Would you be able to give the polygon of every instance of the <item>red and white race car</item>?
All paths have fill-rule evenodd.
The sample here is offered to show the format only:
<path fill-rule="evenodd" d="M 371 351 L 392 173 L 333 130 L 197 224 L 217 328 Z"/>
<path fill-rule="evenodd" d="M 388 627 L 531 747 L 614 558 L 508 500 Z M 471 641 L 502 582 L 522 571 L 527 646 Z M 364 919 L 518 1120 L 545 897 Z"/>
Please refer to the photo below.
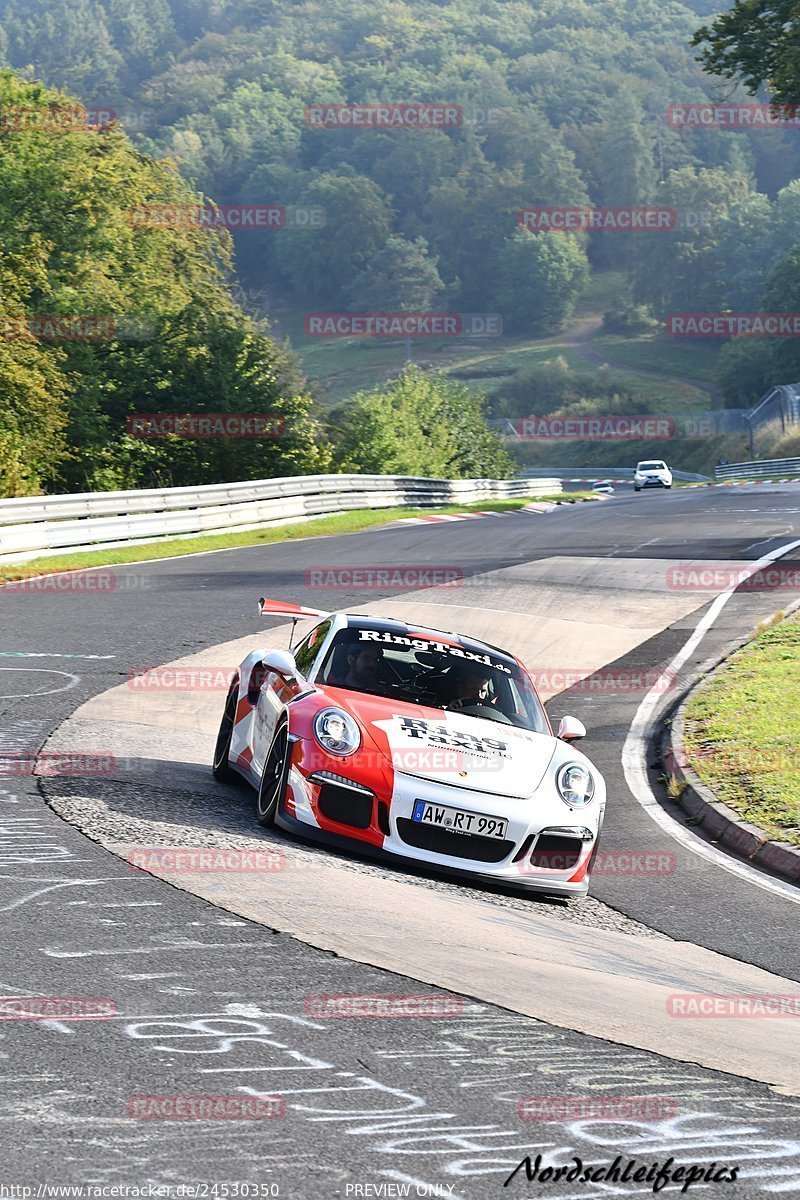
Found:
<path fill-rule="evenodd" d="M 276 601 L 261 600 L 262 614 L 322 618 L 293 650 L 253 651 L 239 666 L 228 694 L 214 754 L 213 774 L 221 782 L 242 776 L 258 791 L 257 820 L 325 842 L 425 864 L 433 868 L 563 896 L 585 896 L 602 826 L 606 796 L 604 779 L 590 761 L 569 743 L 586 734 L 580 720 L 564 716 L 556 736 L 524 666 L 511 654 L 465 636 L 370 616 L 326 613 Z"/>

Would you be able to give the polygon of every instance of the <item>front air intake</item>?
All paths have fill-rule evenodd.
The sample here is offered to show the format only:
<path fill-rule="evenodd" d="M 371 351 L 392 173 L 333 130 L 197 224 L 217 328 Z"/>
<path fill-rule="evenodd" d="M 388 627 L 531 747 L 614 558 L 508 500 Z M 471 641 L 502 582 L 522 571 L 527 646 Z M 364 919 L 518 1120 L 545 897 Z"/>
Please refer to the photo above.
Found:
<path fill-rule="evenodd" d="M 321 787 L 317 803 L 320 813 L 329 820 L 360 829 L 367 829 L 372 823 L 373 797 L 330 783 L 326 783 Z"/>
<path fill-rule="evenodd" d="M 560 834 L 543 832 L 539 835 L 530 856 L 531 865 L 535 868 L 565 871 L 575 867 L 580 859 L 583 843 L 579 837 L 573 837 Z"/>

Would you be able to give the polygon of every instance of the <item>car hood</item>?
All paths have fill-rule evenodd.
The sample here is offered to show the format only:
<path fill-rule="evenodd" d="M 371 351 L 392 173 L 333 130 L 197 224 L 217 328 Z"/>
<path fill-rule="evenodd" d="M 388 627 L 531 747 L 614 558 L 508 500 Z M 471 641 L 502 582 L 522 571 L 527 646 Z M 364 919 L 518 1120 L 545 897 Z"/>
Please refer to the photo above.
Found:
<path fill-rule="evenodd" d="M 483 718 L 348 693 L 347 706 L 368 732 L 372 740 L 398 772 L 458 787 L 503 796 L 528 797 L 538 788 L 552 759 L 558 743 L 551 734 L 528 731 Z"/>

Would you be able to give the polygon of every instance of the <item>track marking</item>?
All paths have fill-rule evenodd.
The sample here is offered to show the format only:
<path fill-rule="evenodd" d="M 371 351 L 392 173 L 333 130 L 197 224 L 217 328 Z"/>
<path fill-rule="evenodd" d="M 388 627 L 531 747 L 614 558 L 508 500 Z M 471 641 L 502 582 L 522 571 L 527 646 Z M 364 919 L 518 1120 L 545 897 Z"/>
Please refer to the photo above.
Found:
<path fill-rule="evenodd" d="M 42 948 L 41 952 L 49 957 L 58 959 L 100 957 L 120 955 L 152 954 L 162 952 L 176 953 L 178 951 L 188 951 L 199 952 L 220 949 L 225 950 L 258 948 L 262 943 L 198 943 L 194 943 L 159 946 L 148 946 L 140 948 L 132 948 L 120 947 L 108 949 L 95 949 L 84 951 L 69 951 L 52 948 Z"/>
<path fill-rule="evenodd" d="M 0 695 L 0 699 L 25 698 L 36 698 L 47 695 L 56 694 L 73 689 L 81 682 L 80 677 L 71 673 L 54 669 L 14 667 L 0 667 L 0 671 L 5 671 L 60 675 L 66 677 L 70 682 L 63 686 L 33 693 L 13 693 Z"/>
<path fill-rule="evenodd" d="M 52 881 L 46 886 L 32 892 L 25 896 L 0 907 L 0 912 L 10 912 L 50 892 L 69 887 L 95 886 L 104 883 L 114 883 L 119 881 L 114 877 L 96 879 L 72 879 L 58 882 Z M 19 877 L 10 875 L 0 875 L 0 879 L 4 879 L 19 882 Z"/>
<path fill-rule="evenodd" d="M 646 767 L 646 749 L 652 716 L 662 694 L 658 680 L 640 705 L 631 724 L 622 752 L 622 765 L 627 784 L 634 797 L 653 820 L 666 832 L 687 849 L 726 871 L 794 903 L 800 904 L 800 893 L 794 885 L 763 875 L 759 870 L 716 849 L 686 828 L 680 825 L 661 807 L 649 784 Z M 764 556 L 739 573 L 741 577 L 719 594 L 686 643 L 665 669 L 664 674 L 677 673 L 700 643 L 740 584 L 765 566 L 800 546 L 798 539 Z"/>
<path fill-rule="evenodd" d="M 617 545 L 603 557 L 614 557 L 619 549 L 627 554 L 633 554 L 637 551 L 657 543 L 662 540 L 661 537 L 656 537 L 646 541 L 642 542 L 632 547 L 623 546 Z"/>
<path fill-rule="evenodd" d="M 789 526 L 778 533 L 761 539 L 748 545 L 744 549 L 744 554 L 752 550 L 759 546 L 775 540 L 780 537 L 785 536 L 794 532 L 793 527 Z"/>
<path fill-rule="evenodd" d="M 39 652 L 7 651 L 0 651 L 0 658 L 56 658 L 90 660 L 105 660 L 114 659 L 116 655 L 104 655 Z"/>

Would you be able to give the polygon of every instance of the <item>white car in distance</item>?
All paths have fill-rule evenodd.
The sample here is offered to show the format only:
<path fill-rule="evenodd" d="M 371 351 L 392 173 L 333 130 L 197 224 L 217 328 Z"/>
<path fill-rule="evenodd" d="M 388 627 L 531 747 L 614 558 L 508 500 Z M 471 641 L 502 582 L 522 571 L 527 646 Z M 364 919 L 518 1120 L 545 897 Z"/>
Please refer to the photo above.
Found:
<path fill-rule="evenodd" d="M 656 487 L 671 488 L 673 480 L 672 472 L 663 460 L 643 460 L 637 464 L 634 474 L 634 487 L 636 492 L 649 487 Z"/>

